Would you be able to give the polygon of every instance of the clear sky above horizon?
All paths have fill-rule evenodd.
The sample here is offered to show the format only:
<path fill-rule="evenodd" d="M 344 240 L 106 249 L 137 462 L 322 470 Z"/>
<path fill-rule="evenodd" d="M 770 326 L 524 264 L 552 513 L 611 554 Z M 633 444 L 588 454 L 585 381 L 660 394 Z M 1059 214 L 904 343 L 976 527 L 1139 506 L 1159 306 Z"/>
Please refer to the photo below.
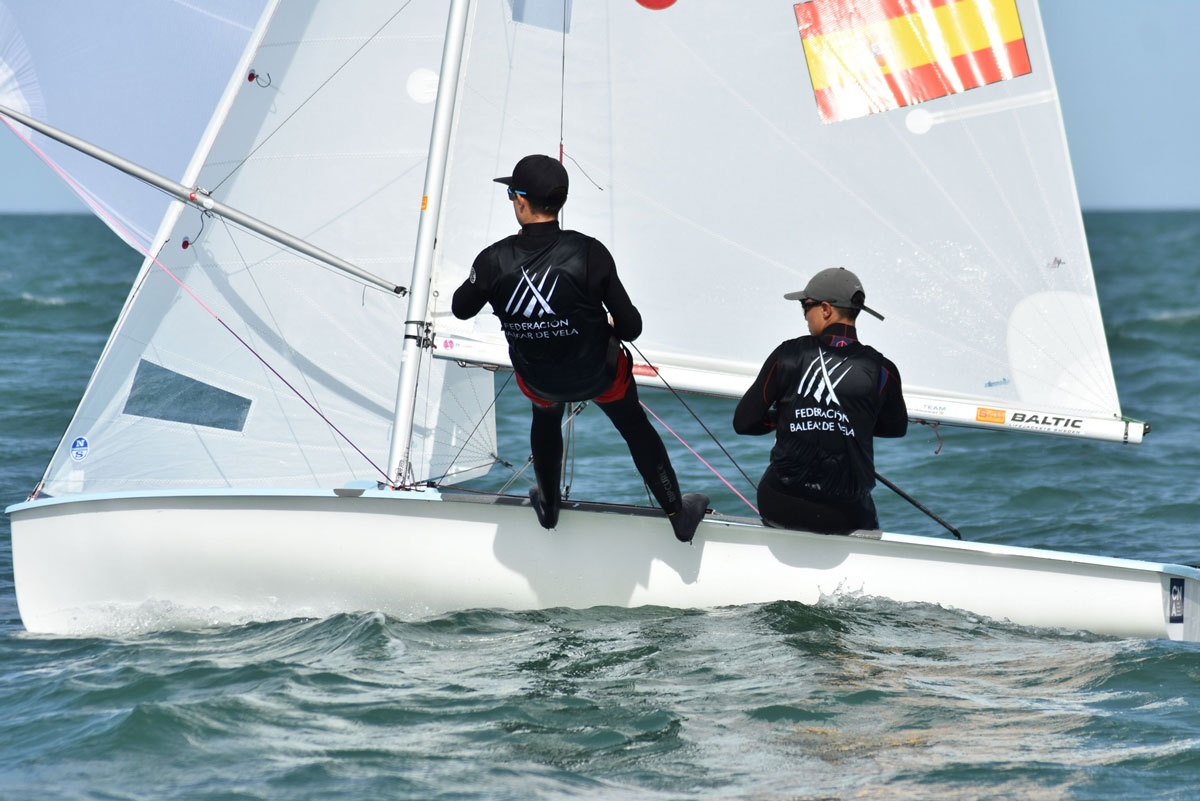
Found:
<path fill-rule="evenodd" d="M 1041 0 L 1042 14 L 1059 91 L 1080 200 L 1084 209 L 1200 209 L 1200 160 L 1195 143 L 1200 139 L 1200 92 L 1193 77 L 1195 41 L 1200 27 L 1200 0 Z M 84 211 L 84 205 L 5 127 L 0 125 L 0 212 Z"/>

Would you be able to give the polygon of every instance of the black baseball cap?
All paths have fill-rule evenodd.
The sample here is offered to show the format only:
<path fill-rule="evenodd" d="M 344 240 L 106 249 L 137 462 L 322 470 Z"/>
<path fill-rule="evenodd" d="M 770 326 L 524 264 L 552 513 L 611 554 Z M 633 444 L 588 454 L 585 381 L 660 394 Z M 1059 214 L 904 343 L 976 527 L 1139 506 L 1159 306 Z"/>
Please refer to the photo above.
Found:
<path fill-rule="evenodd" d="M 536 201 L 560 203 L 565 202 L 568 189 L 568 175 L 562 164 L 557 160 L 549 156 L 537 154 L 524 157 L 515 166 L 511 176 L 496 178 L 495 182 L 502 183 Z"/>
<path fill-rule="evenodd" d="M 883 321 L 883 316 L 865 305 L 865 293 L 860 280 L 854 273 L 842 267 L 824 269 L 813 276 L 803 290 L 786 293 L 783 298 L 790 300 L 810 300 L 827 302 L 834 307 L 852 309 L 860 309 Z"/>

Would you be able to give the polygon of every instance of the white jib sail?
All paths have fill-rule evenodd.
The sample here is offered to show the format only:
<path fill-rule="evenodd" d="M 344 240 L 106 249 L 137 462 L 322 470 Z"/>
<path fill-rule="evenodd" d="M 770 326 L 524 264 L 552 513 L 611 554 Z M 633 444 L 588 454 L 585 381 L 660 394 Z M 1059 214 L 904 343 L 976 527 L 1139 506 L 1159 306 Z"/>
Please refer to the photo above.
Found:
<path fill-rule="evenodd" d="M 406 300 L 351 279 L 189 207 L 178 219 L 154 266 L 148 265 L 47 474 L 44 489 L 51 494 L 188 487 L 321 487 L 352 480 L 383 480 Z M 245 76 L 195 182 L 221 201 L 314 243 L 376 274 L 407 283 L 429 138 L 430 117 L 446 20 L 444 5 L 436 1 L 278 4 Z M 491 374 L 440 362 L 424 373 L 419 396 L 413 461 L 416 479 L 468 478 L 491 463 L 495 451 L 493 423 L 484 412 L 493 400 Z"/>
<path fill-rule="evenodd" d="M 475 13 L 444 214 L 439 331 L 452 346 L 438 355 L 507 363 L 495 318 L 483 335 L 459 327 L 448 313 L 448 298 L 481 247 L 515 231 L 510 204 L 492 182 L 530 152 L 557 155 L 561 128 L 572 186 L 563 225 L 599 237 L 613 252 L 623 281 L 646 321 L 639 347 L 678 386 L 737 397 L 749 384 L 764 358 L 779 341 L 807 333 L 799 305 L 781 298 L 823 267 L 846 266 L 863 278 L 868 302 L 888 319 L 860 318 L 860 336 L 898 363 L 912 417 L 1057 434 L 1140 439 L 1142 429 L 1123 426 L 1050 65 L 1035 0 L 914 0 L 901 4 L 859 0 L 658 3 L 531 1 L 481 4 Z M 892 83 L 933 71 L 947 84 L 944 96 L 901 96 Z M 898 32 L 921 31 L 920 54 L 912 49 Z M 910 14 L 886 18 L 898 6 Z"/>

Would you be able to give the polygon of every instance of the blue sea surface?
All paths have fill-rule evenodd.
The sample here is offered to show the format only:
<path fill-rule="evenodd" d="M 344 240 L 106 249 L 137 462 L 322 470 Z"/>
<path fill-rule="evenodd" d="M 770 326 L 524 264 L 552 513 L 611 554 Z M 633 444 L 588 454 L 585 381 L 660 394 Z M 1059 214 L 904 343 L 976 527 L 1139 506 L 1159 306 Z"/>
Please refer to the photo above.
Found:
<path fill-rule="evenodd" d="M 941 608 L 863 599 L 816 605 L 776 603 L 700 611 L 662 608 L 463 612 L 402 621 L 370 611 L 322 618 L 218 626 L 199 619 L 164 631 L 149 615 L 119 637 L 51 637 L 24 632 L 15 601 L 8 518 L 0 531 L 0 799 L 244 799 L 1200 799 L 1200 645 L 1023 628 Z M 1154 426 L 1144 444 L 1134 447 L 960 429 L 913 427 L 907 438 L 878 444 L 878 470 L 961 530 L 967 539 L 1193 564 L 1200 562 L 1200 291 L 1200 213 L 1089 213 L 1085 218 L 1123 411 Z M 0 502 L 17 503 L 32 490 L 65 429 L 139 265 L 139 259 L 89 216 L 0 216 Z M 597 409 L 587 409 L 577 425 L 573 496 L 646 503 L 627 451 Z M 646 391 L 643 399 L 744 494 L 754 497 L 736 470 L 668 392 Z M 755 480 L 765 465 L 767 440 L 732 436 L 729 401 L 689 397 L 689 403 Z M 685 490 L 704 489 L 724 513 L 750 514 L 738 497 L 665 433 Z M 509 387 L 500 400 L 501 457 L 518 467 L 527 458 L 528 407 Z M 875 495 L 886 530 L 947 536 L 933 520 L 881 486 Z M 503 484 L 505 470 L 480 483 Z"/>

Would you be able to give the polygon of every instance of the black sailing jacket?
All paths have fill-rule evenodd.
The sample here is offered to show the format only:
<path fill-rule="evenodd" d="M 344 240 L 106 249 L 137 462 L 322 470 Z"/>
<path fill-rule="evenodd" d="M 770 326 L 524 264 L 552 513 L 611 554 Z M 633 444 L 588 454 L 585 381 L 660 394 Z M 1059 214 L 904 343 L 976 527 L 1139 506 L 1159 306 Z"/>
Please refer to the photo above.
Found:
<path fill-rule="evenodd" d="M 846 501 L 861 497 L 874 487 L 873 434 L 883 401 L 881 375 L 884 358 L 871 347 L 855 342 L 832 348 L 821 344 L 816 337 L 806 336 L 783 343 L 777 365 L 784 394 L 778 399 L 776 427 L 776 443 L 771 452 L 771 463 L 782 484 L 799 493 L 833 501 Z"/>
<path fill-rule="evenodd" d="M 550 245 L 532 253 L 516 248 L 517 237 L 496 242 L 489 250 L 497 269 L 489 300 L 509 343 L 511 362 L 530 390 L 544 399 L 554 401 L 586 400 L 602 393 L 613 382 L 620 342 L 615 338 L 602 303 L 590 297 L 587 290 L 587 260 L 592 238 L 574 231 L 562 231 Z"/>

